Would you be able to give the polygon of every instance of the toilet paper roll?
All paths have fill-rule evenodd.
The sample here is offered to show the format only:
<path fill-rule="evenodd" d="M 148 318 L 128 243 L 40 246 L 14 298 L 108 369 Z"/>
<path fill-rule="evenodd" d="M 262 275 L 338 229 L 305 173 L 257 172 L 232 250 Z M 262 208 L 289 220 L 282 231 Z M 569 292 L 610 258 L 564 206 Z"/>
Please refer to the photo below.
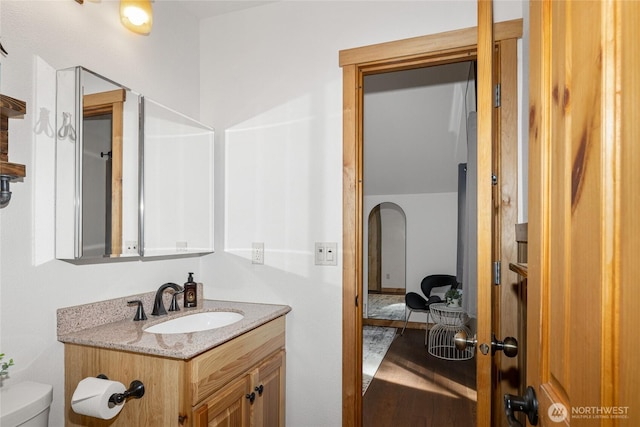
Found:
<path fill-rule="evenodd" d="M 124 385 L 120 382 L 91 377 L 87 377 L 79 382 L 73 394 L 71 401 L 71 406 L 74 412 L 80 414 L 102 419 L 110 419 L 116 416 L 122 409 L 125 404 L 116 405 L 109 402 L 109 398 L 115 393 L 123 393 L 126 389 Z"/>

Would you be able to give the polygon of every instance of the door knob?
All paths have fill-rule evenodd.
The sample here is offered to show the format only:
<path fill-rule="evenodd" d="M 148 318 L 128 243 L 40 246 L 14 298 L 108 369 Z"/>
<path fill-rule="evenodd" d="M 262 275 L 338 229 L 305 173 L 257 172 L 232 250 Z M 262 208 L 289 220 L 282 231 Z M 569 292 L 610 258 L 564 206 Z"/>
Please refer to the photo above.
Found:
<path fill-rule="evenodd" d="M 468 338 L 467 333 L 463 330 L 456 333 L 454 337 L 454 342 L 455 346 L 458 350 L 463 351 L 468 347 L 473 349 L 477 344 L 477 338 L 475 334 L 472 338 Z M 479 349 L 485 356 L 489 351 L 489 347 L 486 343 L 482 343 L 479 347 Z"/>
<path fill-rule="evenodd" d="M 530 386 L 528 386 L 524 396 L 516 396 L 508 394 L 504 394 L 504 402 L 505 412 L 510 427 L 518 427 L 523 425 L 515 418 L 514 412 L 523 412 L 526 414 L 530 424 L 535 426 L 538 422 L 538 403 L 534 389 Z"/>
<path fill-rule="evenodd" d="M 518 344 L 516 339 L 512 337 L 506 337 L 504 341 L 499 341 L 496 339 L 494 333 L 492 336 L 491 349 L 488 345 L 484 343 L 479 346 L 480 351 L 485 355 L 488 354 L 490 348 L 493 355 L 497 351 L 503 351 L 506 356 L 511 358 L 516 356 L 518 352 Z M 475 335 L 469 340 L 465 331 L 459 331 L 454 337 L 454 344 L 458 350 L 462 351 L 469 347 L 474 348 L 477 344 L 477 339 Z"/>
<path fill-rule="evenodd" d="M 458 350 L 463 351 L 468 348 L 474 348 L 477 344 L 477 339 L 475 334 L 472 338 L 468 338 L 466 331 L 462 330 L 455 334 L 454 338 L 454 342 L 455 346 Z"/>
<path fill-rule="evenodd" d="M 503 351 L 506 356 L 510 358 L 517 356 L 518 352 L 518 344 L 517 340 L 513 337 L 505 337 L 504 341 L 500 341 L 496 340 L 495 335 L 492 334 L 492 340 L 491 344 L 492 348 L 492 354 L 495 354 L 496 351 Z"/>

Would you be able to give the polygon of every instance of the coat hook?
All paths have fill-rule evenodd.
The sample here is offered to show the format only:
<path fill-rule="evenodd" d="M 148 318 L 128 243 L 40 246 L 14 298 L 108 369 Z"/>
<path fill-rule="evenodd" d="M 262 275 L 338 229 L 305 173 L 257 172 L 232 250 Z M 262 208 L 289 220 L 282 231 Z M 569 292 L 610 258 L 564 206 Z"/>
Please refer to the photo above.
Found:
<path fill-rule="evenodd" d="M 59 130 L 57 134 L 59 138 L 64 139 L 68 136 L 71 141 L 75 141 L 76 135 L 75 130 L 72 125 L 72 118 L 71 113 L 63 112 L 63 123 Z"/>
<path fill-rule="evenodd" d="M 6 56 L 8 55 L 8 53 L 4 48 L 1 43 L 0 41 L 0 53 L 1 51 L 3 55 Z"/>

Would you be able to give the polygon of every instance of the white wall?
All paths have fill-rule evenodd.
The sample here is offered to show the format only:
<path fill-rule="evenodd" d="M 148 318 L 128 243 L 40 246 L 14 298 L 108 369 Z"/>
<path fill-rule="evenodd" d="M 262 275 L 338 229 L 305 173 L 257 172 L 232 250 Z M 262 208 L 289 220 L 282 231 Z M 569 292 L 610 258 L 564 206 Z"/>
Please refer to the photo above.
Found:
<path fill-rule="evenodd" d="M 321 1 L 283 1 L 204 20 L 201 25 L 201 119 L 218 129 L 216 159 L 224 159 L 224 165 L 216 163 L 216 247 L 225 249 L 202 259 L 202 276 L 207 278 L 211 296 L 224 299 L 238 299 L 289 304 L 293 310 L 287 317 L 287 424 L 294 426 L 336 426 L 341 424 L 342 296 L 341 261 L 337 267 L 317 267 L 313 265 L 313 245 L 315 241 L 342 242 L 342 76 L 338 61 L 338 50 L 415 36 L 476 26 L 476 1 L 375 1 L 343 2 Z M 496 6 L 496 21 L 521 17 L 520 2 L 502 2 Z M 265 242 L 265 266 L 252 265 L 248 258 L 252 242 Z M 455 272 L 455 250 L 449 257 Z"/>
<path fill-rule="evenodd" d="M 185 282 L 188 270 L 195 272 L 199 281 L 199 258 L 162 261 L 138 261 L 79 266 L 53 259 L 53 139 L 33 132 L 39 117 L 38 99 L 53 102 L 55 79 L 51 79 L 52 67 L 56 69 L 82 65 L 189 115 L 197 115 L 199 111 L 199 43 L 197 22 L 170 3 L 156 1 L 153 33 L 147 37 L 137 36 L 123 28 L 119 22 L 118 3 L 114 1 L 86 2 L 82 6 L 74 1 L 20 1 L 3 0 L 0 4 L 1 40 L 9 55 L 1 58 L 2 70 L 1 93 L 27 102 L 27 114 L 24 119 L 9 121 L 9 160 L 27 165 L 27 176 L 23 182 L 11 184 L 12 200 L 7 207 L 0 209 L 0 350 L 15 361 L 5 385 L 27 379 L 54 385 L 54 400 L 50 420 L 52 426 L 63 426 L 63 345 L 56 340 L 56 308 L 151 291 L 166 281 Z"/>

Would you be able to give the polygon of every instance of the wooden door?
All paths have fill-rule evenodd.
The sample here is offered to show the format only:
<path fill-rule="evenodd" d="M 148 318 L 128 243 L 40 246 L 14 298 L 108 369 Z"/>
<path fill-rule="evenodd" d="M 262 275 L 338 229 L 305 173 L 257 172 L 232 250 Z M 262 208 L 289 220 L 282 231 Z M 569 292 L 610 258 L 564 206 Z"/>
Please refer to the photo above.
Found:
<path fill-rule="evenodd" d="M 492 93 L 491 104 L 486 106 L 492 109 L 492 114 L 488 115 L 492 120 L 491 169 L 495 179 L 492 186 L 492 261 L 497 262 L 494 266 L 492 281 L 488 286 L 492 288 L 492 331 L 500 341 L 512 336 L 518 341 L 518 353 L 516 357 L 509 357 L 502 352 L 497 352 L 493 357 L 493 371 L 496 377 L 492 380 L 493 396 L 492 425 L 507 425 L 504 409 L 503 395 L 508 394 L 517 395 L 522 393 L 525 383 L 522 354 L 526 334 L 521 333 L 518 314 L 521 286 L 517 275 L 508 265 L 518 262 L 518 246 L 516 236 L 516 226 L 518 222 L 518 201 L 520 196 L 518 190 L 519 169 L 518 160 L 518 82 L 517 61 L 518 51 L 516 38 L 494 42 L 492 69 Z M 527 327 L 523 320 L 522 328 Z"/>
<path fill-rule="evenodd" d="M 477 86 L 478 119 L 477 130 L 477 249 L 477 341 L 479 350 L 491 346 L 492 334 L 499 325 L 497 316 L 493 316 L 493 300 L 496 298 L 492 284 L 492 264 L 494 254 L 492 192 L 492 159 L 494 108 L 494 78 L 493 71 L 494 49 L 492 0 L 482 0 L 478 1 Z M 496 366 L 492 360 L 492 351 L 477 351 L 476 362 L 477 374 L 477 427 L 488 426 L 492 417 L 492 404 L 495 400 Z"/>
<path fill-rule="evenodd" d="M 517 188 L 518 176 L 517 159 L 518 143 L 517 132 L 518 110 L 516 56 L 517 58 L 517 39 L 494 41 L 494 32 L 492 0 L 478 1 L 478 182 L 478 323 L 477 344 L 489 350 L 477 352 L 477 383 L 478 397 L 477 426 L 507 425 L 503 399 L 504 394 L 517 395 L 523 386 L 521 382 L 519 359 L 509 352 L 493 351 L 492 347 L 498 346 L 500 342 L 513 337 L 520 342 L 525 338 L 518 335 L 518 279 L 516 274 L 508 269 L 509 263 L 517 260 L 517 249 L 515 231 L 517 221 L 518 195 Z M 498 261 L 497 269 L 492 270 L 493 261 Z"/>
<path fill-rule="evenodd" d="M 368 219 L 368 271 L 368 292 L 382 292 L 382 284 L 381 271 L 382 259 L 381 250 L 382 246 L 381 242 L 382 238 L 381 209 L 381 205 L 377 205 L 371 212 Z"/>
<path fill-rule="evenodd" d="M 637 100 L 640 94 L 640 81 L 637 77 L 640 3 L 632 1 L 571 2 L 531 1 L 529 142 L 530 146 L 528 324 L 527 378 L 537 393 L 541 426 L 569 425 L 628 426 L 640 424 L 640 408 L 637 404 L 640 390 L 640 372 L 634 364 L 640 347 L 634 337 L 639 323 L 640 231 L 637 211 L 640 206 L 640 150 Z"/>

